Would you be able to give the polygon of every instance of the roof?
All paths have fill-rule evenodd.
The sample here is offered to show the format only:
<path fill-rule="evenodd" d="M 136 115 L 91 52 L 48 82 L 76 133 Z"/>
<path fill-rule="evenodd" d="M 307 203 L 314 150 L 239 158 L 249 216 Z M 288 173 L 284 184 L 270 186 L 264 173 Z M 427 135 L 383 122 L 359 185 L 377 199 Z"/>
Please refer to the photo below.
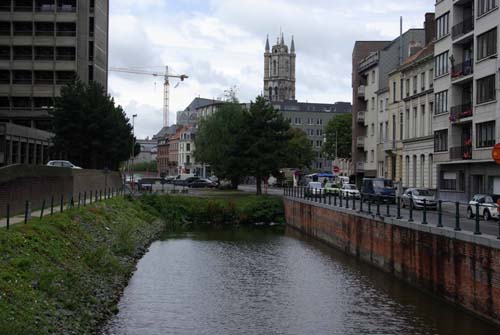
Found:
<path fill-rule="evenodd" d="M 402 67 L 404 67 L 425 58 L 434 54 L 434 42 L 431 42 L 426 46 L 413 55 L 409 57 L 403 62 Z"/>

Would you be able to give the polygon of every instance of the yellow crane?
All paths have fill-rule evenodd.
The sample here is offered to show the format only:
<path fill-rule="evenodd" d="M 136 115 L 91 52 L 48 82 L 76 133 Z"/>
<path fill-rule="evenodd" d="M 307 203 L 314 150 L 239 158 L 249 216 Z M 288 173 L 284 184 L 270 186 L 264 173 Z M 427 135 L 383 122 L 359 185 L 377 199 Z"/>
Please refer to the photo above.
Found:
<path fill-rule="evenodd" d="M 169 122 L 169 97 L 170 87 L 169 78 L 177 78 L 183 81 L 189 77 L 186 74 L 178 75 L 169 74 L 169 69 L 167 65 L 165 68 L 165 73 L 158 72 L 146 71 L 138 69 L 128 68 L 122 68 L 112 67 L 108 70 L 115 72 L 128 73 L 132 74 L 147 75 L 157 77 L 164 77 L 164 93 L 163 116 L 163 126 L 168 128 Z"/>

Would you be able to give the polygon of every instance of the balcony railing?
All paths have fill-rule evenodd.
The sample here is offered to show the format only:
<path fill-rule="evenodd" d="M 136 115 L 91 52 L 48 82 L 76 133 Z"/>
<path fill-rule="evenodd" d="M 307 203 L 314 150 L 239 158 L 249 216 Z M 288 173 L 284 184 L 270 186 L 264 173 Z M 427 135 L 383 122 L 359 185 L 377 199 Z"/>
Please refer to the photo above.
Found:
<path fill-rule="evenodd" d="M 76 12 L 76 6 L 70 5 L 61 5 L 63 6 L 58 6 L 57 9 L 58 12 Z"/>
<path fill-rule="evenodd" d="M 366 87 L 365 85 L 360 85 L 358 88 L 358 96 L 359 98 L 363 98 L 365 97 L 365 93 Z"/>
<path fill-rule="evenodd" d="M 472 144 L 465 144 L 465 145 L 458 147 L 451 147 L 450 150 L 450 159 L 453 160 L 468 160 L 472 159 Z"/>
<path fill-rule="evenodd" d="M 383 145 L 384 147 L 384 151 L 391 151 L 395 150 L 395 141 L 391 140 L 385 140 Z"/>
<path fill-rule="evenodd" d="M 457 64 L 453 66 L 452 67 L 451 75 L 452 79 L 457 79 L 461 77 L 473 74 L 474 71 L 473 66 L 473 59 L 470 59 L 458 64 Z"/>
<path fill-rule="evenodd" d="M 56 5 L 52 4 L 41 4 L 43 5 L 36 6 L 35 9 L 38 12 L 54 12 L 56 8 Z"/>
<path fill-rule="evenodd" d="M 379 59 L 379 52 L 373 52 L 373 53 L 361 60 L 358 64 L 358 72 L 362 72 L 366 69 L 378 63 Z"/>
<path fill-rule="evenodd" d="M 358 148 L 364 148 L 364 144 L 365 140 L 364 136 L 358 136 L 357 139 L 356 143 Z"/>
<path fill-rule="evenodd" d="M 473 116 L 473 108 L 472 103 L 466 103 L 464 104 L 455 106 L 451 108 L 449 119 L 452 122 L 456 122 L 463 118 L 469 117 Z"/>
<path fill-rule="evenodd" d="M 358 111 L 357 116 L 357 122 L 363 124 L 365 119 L 365 111 Z"/>
<path fill-rule="evenodd" d="M 470 17 L 459 23 L 452 28 L 452 38 L 453 40 L 458 38 L 470 32 L 474 29 L 474 17 Z"/>

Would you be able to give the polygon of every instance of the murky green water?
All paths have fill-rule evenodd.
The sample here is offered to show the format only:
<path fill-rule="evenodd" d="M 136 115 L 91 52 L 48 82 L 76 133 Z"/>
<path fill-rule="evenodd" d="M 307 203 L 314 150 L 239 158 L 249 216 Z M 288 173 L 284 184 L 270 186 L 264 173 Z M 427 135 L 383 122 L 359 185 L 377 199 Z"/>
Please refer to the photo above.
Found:
<path fill-rule="evenodd" d="M 459 310 L 437 300 L 363 263 L 318 243 L 306 240 L 293 232 L 282 234 L 254 230 L 199 233 L 184 237 L 155 242 L 141 261 L 119 304 L 120 313 L 107 325 L 104 335 L 217 334 L 405 334 L 411 335 L 422 334 L 498 334 L 499 330 Z"/>

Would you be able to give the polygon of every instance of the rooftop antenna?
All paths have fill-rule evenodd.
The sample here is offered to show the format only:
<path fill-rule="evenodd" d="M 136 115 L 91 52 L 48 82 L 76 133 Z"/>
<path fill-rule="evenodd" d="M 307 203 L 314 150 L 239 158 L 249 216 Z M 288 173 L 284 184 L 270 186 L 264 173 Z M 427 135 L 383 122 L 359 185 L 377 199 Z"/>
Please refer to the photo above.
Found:
<path fill-rule="evenodd" d="M 402 65 L 403 61 L 403 16 L 401 16 L 400 19 L 400 47 L 399 64 Z"/>

